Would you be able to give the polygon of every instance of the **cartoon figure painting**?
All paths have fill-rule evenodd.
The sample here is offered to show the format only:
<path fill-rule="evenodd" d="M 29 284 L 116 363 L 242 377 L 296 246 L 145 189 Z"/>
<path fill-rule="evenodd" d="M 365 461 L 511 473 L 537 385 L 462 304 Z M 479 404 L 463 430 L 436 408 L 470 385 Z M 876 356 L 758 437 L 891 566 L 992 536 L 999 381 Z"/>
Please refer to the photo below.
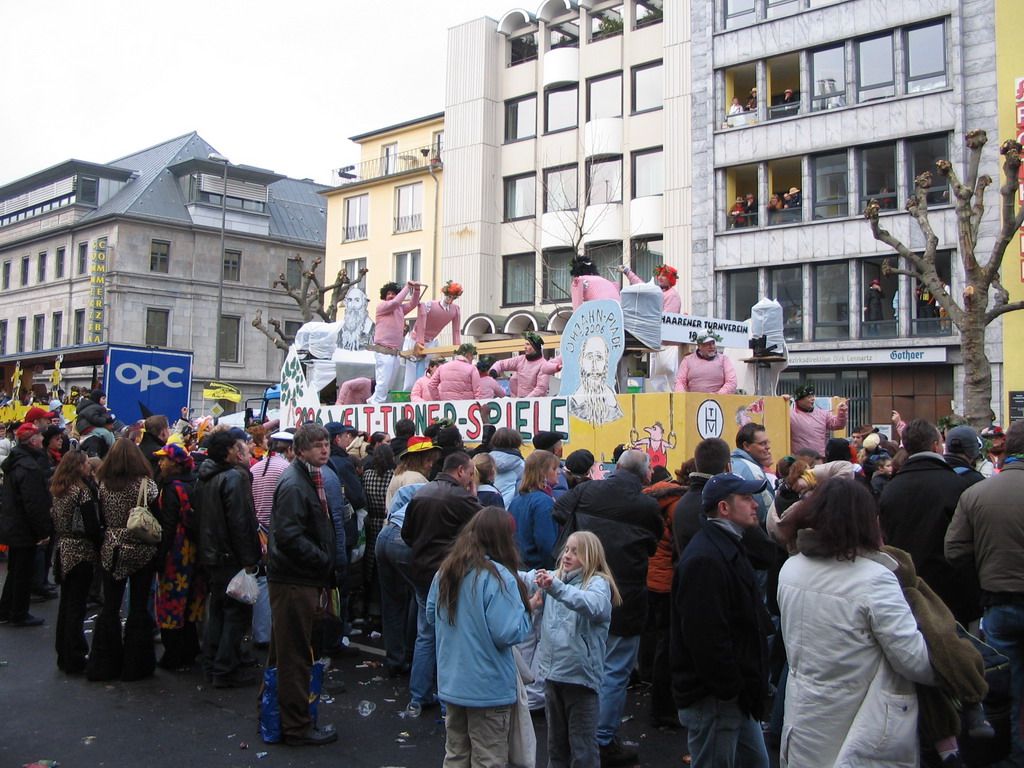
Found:
<path fill-rule="evenodd" d="M 596 427 L 622 418 L 623 413 L 617 402 L 615 390 L 615 372 L 624 347 L 623 323 L 621 304 L 611 298 L 587 302 L 573 313 L 563 331 L 561 350 L 563 359 L 562 380 L 562 391 L 568 395 L 568 408 L 571 415 Z"/>
<path fill-rule="evenodd" d="M 365 349 L 373 340 L 374 322 L 370 319 L 367 309 L 369 298 L 358 286 L 353 285 L 349 288 L 343 301 L 344 309 L 344 316 L 337 343 L 338 348 L 351 351 L 357 351 Z"/>
<path fill-rule="evenodd" d="M 651 458 L 651 468 L 659 466 L 667 467 L 667 451 L 676 447 L 676 439 L 674 431 L 669 433 L 668 437 L 665 436 L 664 427 L 660 421 L 650 426 L 644 427 L 644 431 L 648 433 L 648 437 L 632 440 L 632 448 L 644 451 Z"/>
<path fill-rule="evenodd" d="M 736 423 L 740 427 L 755 421 L 759 423 L 763 423 L 764 415 L 764 398 L 762 397 L 749 405 L 737 409 L 735 416 Z"/>

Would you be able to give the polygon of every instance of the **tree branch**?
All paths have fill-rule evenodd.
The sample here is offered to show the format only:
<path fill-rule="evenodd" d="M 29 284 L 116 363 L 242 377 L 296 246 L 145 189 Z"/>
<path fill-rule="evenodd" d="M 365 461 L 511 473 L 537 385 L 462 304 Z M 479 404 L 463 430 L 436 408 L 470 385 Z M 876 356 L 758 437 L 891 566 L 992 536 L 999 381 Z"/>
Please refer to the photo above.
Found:
<path fill-rule="evenodd" d="M 1016 198 L 1019 185 L 1018 175 L 1021 163 L 1022 145 L 1014 140 L 1008 140 L 1001 145 L 1000 152 L 1004 156 L 1003 169 L 1003 182 L 999 189 L 1001 200 L 1001 227 L 988 261 L 984 268 L 985 276 L 989 283 L 997 281 L 1006 249 L 1012 237 L 1024 226 L 1024 207 L 1016 211 Z"/>
<path fill-rule="evenodd" d="M 290 345 L 285 339 L 280 322 L 272 318 L 268 321 L 273 325 L 277 335 L 271 332 L 264 324 L 262 318 L 262 310 L 257 310 L 255 316 L 250 325 L 259 330 L 279 349 L 287 351 Z"/>
<path fill-rule="evenodd" d="M 984 314 L 983 320 L 983 324 L 987 325 L 1000 316 L 1009 312 L 1024 309 L 1024 301 L 1018 301 L 1002 304 L 994 307 Z"/>

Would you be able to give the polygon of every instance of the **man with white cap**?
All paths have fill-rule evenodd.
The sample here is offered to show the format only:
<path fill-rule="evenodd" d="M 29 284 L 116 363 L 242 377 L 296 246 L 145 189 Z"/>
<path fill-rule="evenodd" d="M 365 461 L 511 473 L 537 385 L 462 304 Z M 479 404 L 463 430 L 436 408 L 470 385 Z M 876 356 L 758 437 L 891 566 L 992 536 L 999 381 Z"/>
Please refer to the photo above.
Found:
<path fill-rule="evenodd" d="M 705 331 L 696 338 L 697 350 L 683 358 L 677 373 L 675 391 L 680 392 L 701 392 L 719 394 L 735 394 L 737 386 L 737 377 L 732 363 L 727 356 L 717 354 L 717 337 L 712 333 Z"/>

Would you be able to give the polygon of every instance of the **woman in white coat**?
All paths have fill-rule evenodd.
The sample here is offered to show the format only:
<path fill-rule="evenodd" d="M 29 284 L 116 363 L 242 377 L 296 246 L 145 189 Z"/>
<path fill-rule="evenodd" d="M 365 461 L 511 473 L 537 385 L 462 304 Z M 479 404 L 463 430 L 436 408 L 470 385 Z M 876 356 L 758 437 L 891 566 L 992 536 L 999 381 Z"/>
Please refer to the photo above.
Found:
<path fill-rule="evenodd" d="M 779 529 L 785 539 L 796 542 L 798 553 L 781 568 L 778 596 L 790 670 L 787 687 L 780 765 L 792 768 L 849 768 L 917 766 L 920 758 L 917 731 L 918 707 L 914 683 L 934 684 L 927 647 L 895 575 L 896 561 L 879 551 L 882 544 L 877 507 L 869 491 L 852 479 L 833 478 L 820 485 L 814 494 L 784 517 Z"/>

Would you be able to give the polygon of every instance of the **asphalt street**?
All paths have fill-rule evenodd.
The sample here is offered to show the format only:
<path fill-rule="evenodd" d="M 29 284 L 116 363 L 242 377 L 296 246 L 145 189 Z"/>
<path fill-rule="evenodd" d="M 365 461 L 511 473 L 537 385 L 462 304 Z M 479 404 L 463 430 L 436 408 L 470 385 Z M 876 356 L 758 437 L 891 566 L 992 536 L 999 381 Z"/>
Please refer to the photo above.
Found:
<path fill-rule="evenodd" d="M 218 689 L 204 682 L 198 666 L 183 674 L 157 670 L 155 677 L 139 682 L 90 683 L 82 676 L 68 676 L 56 669 L 53 636 L 58 601 L 32 604 L 32 612 L 47 619 L 45 625 L 29 629 L 0 625 L 0 768 L 15 768 L 41 760 L 57 761 L 64 768 L 130 767 L 273 768 L 277 766 L 345 766 L 349 768 L 407 768 L 442 765 L 444 751 L 444 727 L 437 709 L 429 710 L 416 720 L 399 716 L 408 698 L 404 679 L 387 680 L 382 668 L 366 664 L 383 660 L 379 639 L 359 643 L 360 655 L 336 661 L 328 679 L 341 679 L 348 690 L 341 694 L 327 693 L 321 704 L 320 722 L 333 724 L 339 732 L 338 743 L 321 747 L 292 747 L 264 744 L 257 733 L 256 688 Z M 685 751 L 680 731 L 661 731 L 648 727 L 649 697 L 641 690 L 631 690 L 620 738 L 637 745 L 643 766 L 680 768 Z M 537 766 L 546 766 L 544 723 L 535 719 L 539 749 Z M 363 700 L 375 705 L 369 716 L 361 716 L 356 709 Z M 0 564 L 0 576 L 6 577 L 4 564 Z"/>

